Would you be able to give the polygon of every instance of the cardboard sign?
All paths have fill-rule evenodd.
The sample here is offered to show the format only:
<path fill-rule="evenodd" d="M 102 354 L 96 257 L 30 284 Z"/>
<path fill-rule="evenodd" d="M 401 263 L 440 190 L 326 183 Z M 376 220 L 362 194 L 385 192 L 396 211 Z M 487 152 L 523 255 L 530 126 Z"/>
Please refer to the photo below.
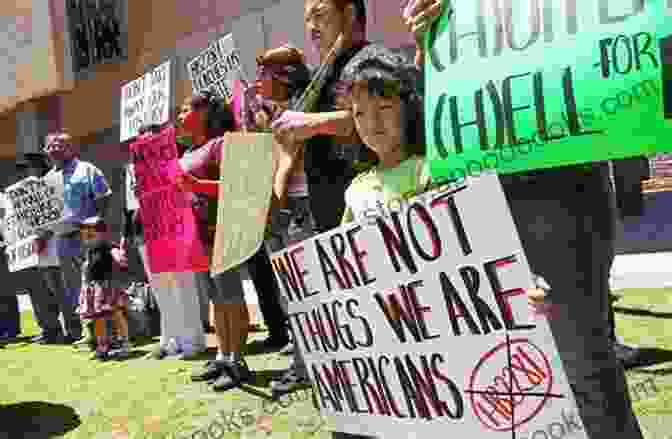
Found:
<path fill-rule="evenodd" d="M 487 438 L 536 437 L 535 432 L 568 418 L 577 427 L 573 437 L 587 438 L 565 373 L 559 361 L 557 349 L 545 317 L 530 317 L 525 289 L 533 287 L 531 274 L 497 175 L 491 173 L 463 184 L 428 193 L 397 204 L 394 213 L 388 210 L 367 222 L 349 224 L 272 254 L 272 263 L 289 315 L 297 347 L 304 355 L 320 408 L 336 431 L 380 437 L 456 437 Z"/>
<path fill-rule="evenodd" d="M 218 202 L 218 213 L 212 267 L 211 271 L 215 274 L 221 273 L 242 263 L 257 252 L 263 240 L 268 214 L 273 184 L 273 140 L 271 134 L 257 133 L 227 133 L 221 154 L 220 183 Z"/>
<path fill-rule="evenodd" d="M 233 87 L 232 81 L 244 77 L 242 69 L 239 51 L 236 49 L 232 35 L 231 33 L 212 43 L 204 51 L 187 63 L 187 68 L 194 92 L 197 93 L 207 90 L 212 90 L 217 96 L 230 100 L 233 95 L 232 91 Z"/>
<path fill-rule="evenodd" d="M 672 67 L 672 16 L 666 12 L 666 1 L 598 0 L 562 2 L 530 0 L 452 0 L 453 14 L 446 13 L 428 35 L 426 65 L 426 130 L 432 177 L 436 179 L 460 178 L 494 168 L 502 174 L 643 155 L 672 150 L 669 142 L 660 141 L 672 136 L 672 89 L 669 78 Z"/>
<path fill-rule="evenodd" d="M 124 142 L 137 136 L 139 127 L 146 124 L 162 124 L 168 122 L 170 115 L 172 82 L 171 73 L 171 62 L 167 61 L 139 78 L 124 85 L 121 90 L 121 114 L 120 141 Z"/>
<path fill-rule="evenodd" d="M 156 135 L 141 139 L 131 145 L 133 163 L 137 184 L 144 237 L 147 249 L 150 269 L 152 273 L 172 272 L 192 272 L 205 271 L 209 269 L 207 249 L 203 242 L 192 206 L 191 195 L 180 190 L 176 184 L 176 177 L 182 173 L 179 166 L 174 128 L 169 128 Z"/>
<path fill-rule="evenodd" d="M 38 229 L 48 229 L 60 223 L 63 219 L 64 201 L 64 186 L 50 180 L 33 177 L 28 177 L 6 188 L 5 192 L 6 198 L 6 215 L 4 219 L 4 238 L 10 245 L 31 237 Z"/>

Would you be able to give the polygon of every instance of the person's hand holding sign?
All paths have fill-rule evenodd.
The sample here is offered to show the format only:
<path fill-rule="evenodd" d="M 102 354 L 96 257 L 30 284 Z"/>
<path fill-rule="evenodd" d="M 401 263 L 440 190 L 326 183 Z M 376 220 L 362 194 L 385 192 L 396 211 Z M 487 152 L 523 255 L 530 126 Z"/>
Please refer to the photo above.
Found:
<path fill-rule="evenodd" d="M 409 0 L 408 5 L 403 9 L 402 17 L 410 32 L 413 33 L 416 43 L 416 65 L 420 67 L 423 65 L 424 53 L 424 36 L 436 19 L 441 16 L 442 12 L 447 9 L 452 14 L 452 7 L 449 0 Z"/>
<path fill-rule="evenodd" d="M 550 287 L 542 277 L 538 276 L 534 276 L 534 281 L 536 288 L 526 290 L 526 295 L 527 295 L 531 313 L 534 315 L 543 315 L 547 317 L 551 317 L 554 306 L 546 301 L 547 294 L 550 290 Z"/>
<path fill-rule="evenodd" d="M 217 198 L 219 189 L 219 182 L 211 180 L 202 180 L 197 178 L 190 174 L 186 173 L 177 176 L 176 180 L 176 184 L 179 189 L 184 192 L 192 192 L 205 194 L 213 198 Z"/>

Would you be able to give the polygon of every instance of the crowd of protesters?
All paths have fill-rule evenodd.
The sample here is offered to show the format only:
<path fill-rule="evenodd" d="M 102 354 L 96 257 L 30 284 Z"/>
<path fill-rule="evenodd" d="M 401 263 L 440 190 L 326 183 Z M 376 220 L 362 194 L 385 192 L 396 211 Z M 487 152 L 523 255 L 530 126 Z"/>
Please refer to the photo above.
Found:
<path fill-rule="evenodd" d="M 178 180 L 179 189 L 190 194 L 201 229 L 200 237 L 212 255 L 217 208 L 218 198 L 219 163 L 226 133 L 238 130 L 242 121 L 249 130 L 272 131 L 276 143 L 272 200 L 264 247 L 245 263 L 258 292 L 261 309 L 270 331 L 265 346 L 293 355 L 292 366 L 270 387 L 276 396 L 311 385 L 300 351 L 292 346 L 285 316 L 286 312 L 267 254 L 351 221 L 360 221 L 368 210 L 409 193 L 420 193 L 432 187 L 424 150 L 423 87 L 423 36 L 444 6 L 441 0 L 412 0 L 402 14 L 417 43 L 415 62 L 366 39 L 366 6 L 364 0 L 305 0 L 305 27 L 323 62 L 338 40 L 341 47 L 326 74 L 316 108 L 310 112 L 292 111 L 312 77 L 300 50 L 289 45 L 259 55 L 256 82 L 245 92 L 249 104 L 238 121 L 228 103 L 207 92 L 188 98 L 170 126 L 145 126 L 139 136 L 149 136 L 175 129 L 183 175 Z M 60 265 L 38 268 L 50 291 L 30 294 L 41 335 L 36 341 L 45 343 L 74 342 L 82 339 L 81 317 L 92 321 L 87 342 L 96 347 L 96 358 L 102 359 L 128 352 L 128 329 L 117 315 L 124 298 L 107 282 L 115 262 L 123 267 L 128 249 L 137 247 L 161 313 L 161 339 L 151 358 L 196 359 L 206 350 L 205 334 L 209 329 L 211 303 L 218 356 L 193 371 L 192 381 L 210 381 L 214 390 L 223 391 L 238 387 L 252 376 L 244 358 L 250 324 L 239 266 L 212 277 L 209 272 L 153 273 L 149 268 L 138 204 L 127 202 L 123 212 L 123 234 L 117 247 L 99 236 L 82 241 L 79 233 L 103 223 L 111 190 L 99 168 L 78 158 L 78 149 L 66 132 L 48 136 L 45 151 L 53 167 L 36 167 L 35 175 L 62 179 L 65 185 L 65 221 L 61 230 L 41 234 L 36 244 L 42 249 L 54 248 Z M 622 366 L 615 352 L 624 348 L 615 341 L 613 315 L 609 299 L 609 273 L 614 254 L 614 226 L 618 208 L 610 163 L 595 163 L 500 177 L 524 249 L 539 288 L 527 293 L 537 312 L 553 306 L 550 326 L 590 438 L 642 438 L 642 434 L 633 412 Z M 133 189 L 134 169 L 126 166 L 127 200 L 137 195 Z M 115 320 L 116 339 L 99 322 L 107 319 Z M 101 263 L 98 275 L 86 268 Z M 61 312 L 65 327 L 57 319 Z"/>

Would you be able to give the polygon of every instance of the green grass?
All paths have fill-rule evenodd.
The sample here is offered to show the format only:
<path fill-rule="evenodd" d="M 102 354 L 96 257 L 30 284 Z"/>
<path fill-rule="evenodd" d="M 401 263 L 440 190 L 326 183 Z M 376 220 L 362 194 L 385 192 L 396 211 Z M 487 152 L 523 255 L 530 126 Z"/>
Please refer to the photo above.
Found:
<path fill-rule="evenodd" d="M 249 410 L 245 437 L 269 437 L 275 439 L 329 438 L 329 433 L 321 432 L 311 435 L 306 424 L 316 423 L 319 418 L 309 399 L 296 402 L 285 408 L 279 408 L 270 421 L 273 435 L 267 436 L 255 427 L 262 418 L 261 399 L 253 394 L 238 390 L 217 394 L 212 393 L 205 384 L 192 384 L 189 379 L 191 368 L 201 362 L 183 362 L 174 360 L 156 361 L 138 358 L 122 362 L 100 363 L 89 359 L 90 352 L 76 351 L 70 346 L 39 346 L 18 342 L 0 350 L 0 428 L 0 439 L 61 437 L 69 439 L 150 439 L 187 437 L 198 429 L 212 424 L 220 412 L 229 413 L 243 409 Z M 672 290 L 624 290 L 622 299 L 617 304 L 617 332 L 628 342 L 646 348 L 650 365 L 628 372 L 630 386 L 653 376 L 658 393 L 635 402 L 635 409 L 647 439 L 667 439 L 672 431 Z M 250 356 L 250 367 L 256 370 L 279 370 L 288 366 L 288 359 L 274 354 Z M 23 335 L 37 334 L 37 328 L 30 312 L 22 314 Z M 226 433 L 222 438 L 238 438 L 240 433 Z M 267 379 L 269 374 L 261 374 L 259 380 Z M 148 350 L 151 344 L 135 349 Z M 262 392 L 269 393 L 265 387 L 259 387 Z"/>

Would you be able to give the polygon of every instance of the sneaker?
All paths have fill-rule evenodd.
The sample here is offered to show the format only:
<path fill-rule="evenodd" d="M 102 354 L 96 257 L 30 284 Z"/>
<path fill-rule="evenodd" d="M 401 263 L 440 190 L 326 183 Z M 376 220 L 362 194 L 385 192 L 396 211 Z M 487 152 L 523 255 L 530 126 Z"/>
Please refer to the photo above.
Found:
<path fill-rule="evenodd" d="M 244 359 L 233 362 L 226 362 L 225 368 L 221 375 L 216 379 L 212 387 L 213 391 L 226 391 L 240 386 L 244 382 L 251 380 L 252 375 Z"/>
<path fill-rule="evenodd" d="M 110 357 L 118 360 L 130 358 L 130 343 L 126 342 L 120 340 L 116 342 L 117 348 L 113 342 L 113 346 L 109 353 Z"/>
<path fill-rule="evenodd" d="M 170 355 L 170 353 L 166 347 L 160 345 L 151 350 L 150 353 L 144 358 L 148 358 L 157 360 L 161 360 Z"/>
<path fill-rule="evenodd" d="M 147 354 L 144 358 L 160 360 L 167 358 L 165 357 L 175 356 L 179 354 L 180 350 L 174 339 L 172 339 L 167 342 L 161 342 Z"/>
<path fill-rule="evenodd" d="M 272 381 L 270 385 L 273 399 L 278 399 L 282 396 L 302 389 L 310 387 L 310 383 L 307 377 L 305 377 L 298 373 L 298 369 L 294 366 L 291 366 L 280 379 L 279 381 Z"/>
<path fill-rule="evenodd" d="M 192 382 L 213 381 L 220 377 L 224 371 L 228 363 L 222 360 L 215 360 L 211 361 L 207 361 L 204 366 L 199 369 L 192 372 L 191 377 Z"/>
<path fill-rule="evenodd" d="M 294 350 L 295 348 L 293 342 L 290 342 L 282 348 L 279 352 L 280 354 L 285 356 L 289 356 L 294 354 Z"/>

